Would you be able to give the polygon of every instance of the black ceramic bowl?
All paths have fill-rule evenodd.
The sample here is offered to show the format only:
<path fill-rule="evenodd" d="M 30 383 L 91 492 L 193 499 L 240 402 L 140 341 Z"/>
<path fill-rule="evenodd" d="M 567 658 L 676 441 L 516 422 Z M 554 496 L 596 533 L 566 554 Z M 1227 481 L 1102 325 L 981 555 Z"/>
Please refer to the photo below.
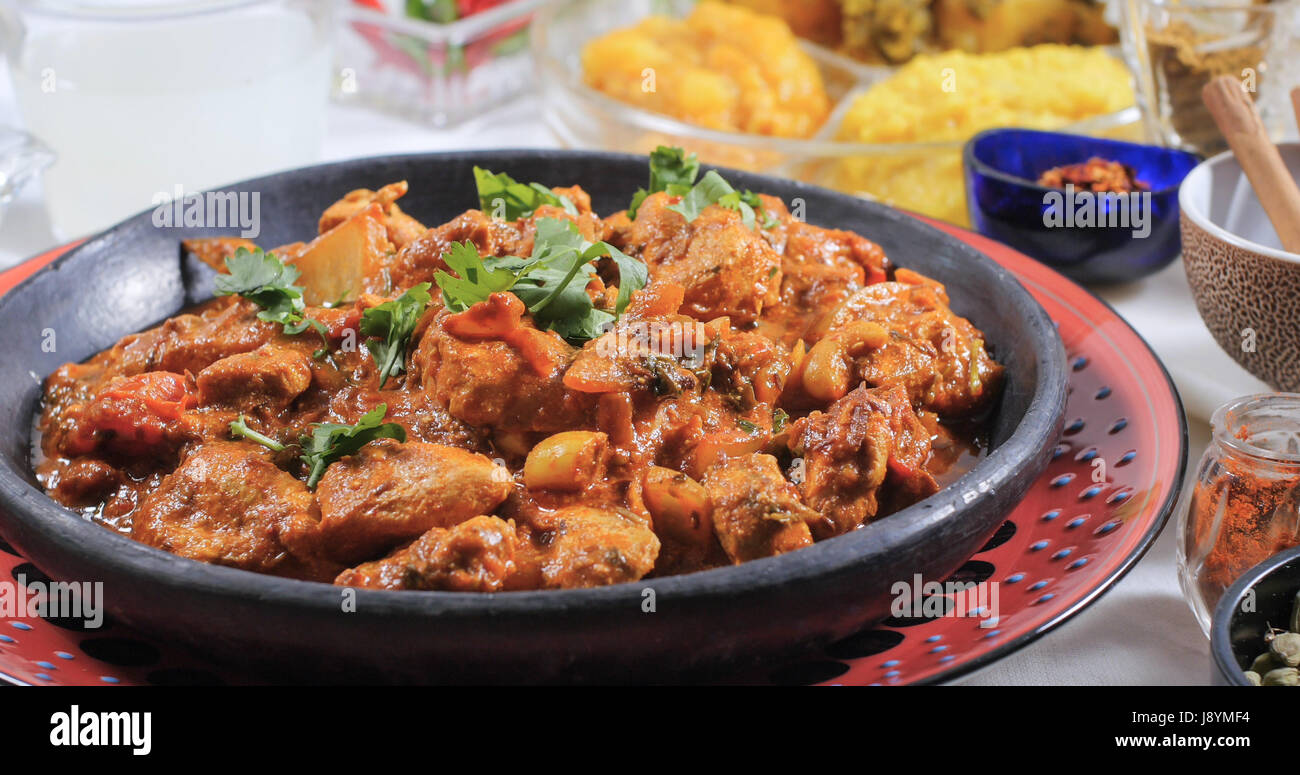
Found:
<path fill-rule="evenodd" d="M 1250 569 L 1226 591 L 1214 611 L 1211 627 L 1212 682 L 1216 685 L 1249 686 L 1243 673 L 1256 658 L 1267 649 L 1264 639 L 1269 627 L 1288 629 L 1293 606 L 1300 589 L 1300 546 L 1273 556 Z"/>
<path fill-rule="evenodd" d="M 983 544 L 1045 466 L 1059 431 L 1067 382 L 1063 348 L 1050 319 L 1011 274 L 961 242 L 884 206 L 797 183 L 726 170 L 735 185 L 803 201 L 810 222 L 859 231 L 879 243 L 896 262 L 948 283 L 953 308 L 980 327 L 1009 376 L 992 424 L 993 452 L 957 482 L 926 500 L 856 532 L 787 555 L 704 572 L 595 589 L 483 594 L 357 590 L 354 611 L 344 613 L 342 588 L 263 575 L 181 559 L 93 525 L 46 497 L 33 479 L 28 440 L 43 377 L 66 361 L 81 361 L 127 334 L 157 323 L 210 295 L 212 271 L 181 257 L 180 238 L 234 230 L 162 229 L 145 212 L 86 242 L 0 299 L 0 325 L 13 345 L 0 365 L 0 530 L 28 558 L 54 578 L 104 581 L 106 608 L 128 624 L 278 680 L 355 681 L 543 681 L 684 680 L 828 641 L 888 615 L 891 584 L 920 575 L 941 582 Z M 260 193 L 263 246 L 310 237 L 325 206 L 352 189 L 409 179 L 412 190 L 401 206 L 427 224 L 441 223 L 477 204 L 471 168 L 475 163 L 526 181 L 584 185 L 602 214 L 624 207 L 646 176 L 646 158 L 616 154 L 545 151 L 486 151 L 362 159 L 286 172 L 223 189 Z M 58 352 L 42 351 L 42 330 L 57 331 Z M 643 610 L 652 589 L 654 611 Z"/>

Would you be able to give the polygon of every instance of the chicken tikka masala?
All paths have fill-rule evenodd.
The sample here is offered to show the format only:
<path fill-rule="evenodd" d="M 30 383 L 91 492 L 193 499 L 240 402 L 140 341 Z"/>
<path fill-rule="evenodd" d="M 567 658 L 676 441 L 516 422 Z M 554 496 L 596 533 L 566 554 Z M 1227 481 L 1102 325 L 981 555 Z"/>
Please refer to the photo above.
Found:
<path fill-rule="evenodd" d="M 998 395 L 1003 374 L 974 325 L 952 312 L 942 284 L 891 263 L 879 246 L 856 233 L 808 225 L 776 198 L 737 189 L 678 149 L 661 148 L 651 156 L 650 181 L 627 209 L 602 219 L 581 187 L 547 188 L 476 168 L 481 207 L 428 229 L 398 207 L 406 183 L 352 192 L 325 210 L 316 239 L 265 251 L 234 237 L 189 240 L 184 248 L 217 269 L 215 298 L 51 375 L 46 382 L 36 461 L 38 476 L 50 496 L 98 524 L 182 557 L 268 574 L 368 588 L 483 592 L 588 587 L 718 567 L 789 552 L 849 532 L 926 497 L 978 455 L 978 425 Z"/>

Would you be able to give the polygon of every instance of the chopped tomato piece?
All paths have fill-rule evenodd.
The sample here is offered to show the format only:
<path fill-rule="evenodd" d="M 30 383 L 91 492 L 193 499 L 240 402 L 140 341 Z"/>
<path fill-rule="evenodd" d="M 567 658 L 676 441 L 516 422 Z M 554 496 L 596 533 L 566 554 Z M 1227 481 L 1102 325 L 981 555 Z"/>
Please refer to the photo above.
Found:
<path fill-rule="evenodd" d="M 463 312 L 452 315 L 446 321 L 444 327 L 449 334 L 464 339 L 476 340 L 489 339 L 500 339 L 510 332 L 520 327 L 525 308 L 521 300 L 511 293 L 492 293 L 487 300 L 473 305 Z"/>
<path fill-rule="evenodd" d="M 448 317 L 444 324 L 444 330 L 451 335 L 468 340 L 496 339 L 505 342 L 517 351 L 539 376 L 549 375 L 556 365 L 540 338 L 558 336 L 551 332 L 545 332 L 521 325 L 525 309 L 522 300 L 510 293 L 500 292 L 491 294 L 487 300 L 475 304 L 465 311 Z"/>
<path fill-rule="evenodd" d="M 76 432 L 69 440 L 72 454 L 86 454 L 103 444 L 126 454 L 146 454 L 177 436 L 177 424 L 184 412 L 197 404 L 197 398 L 185 376 L 157 370 L 117 381 L 86 407 Z"/>
<path fill-rule="evenodd" d="M 917 473 L 915 469 L 897 458 L 891 455 L 887 462 L 887 468 L 890 473 L 899 479 L 904 480 L 914 477 Z"/>

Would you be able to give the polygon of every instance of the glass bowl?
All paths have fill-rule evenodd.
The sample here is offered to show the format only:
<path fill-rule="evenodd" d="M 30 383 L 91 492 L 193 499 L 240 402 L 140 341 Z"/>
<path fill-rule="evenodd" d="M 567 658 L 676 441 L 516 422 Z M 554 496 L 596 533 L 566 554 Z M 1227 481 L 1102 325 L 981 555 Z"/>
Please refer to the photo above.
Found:
<path fill-rule="evenodd" d="M 379 11 L 374 0 L 350 0 L 344 4 L 338 38 L 338 72 L 333 96 L 341 102 L 361 104 L 401 117 L 441 127 L 457 125 L 505 103 L 527 89 L 532 80 L 532 69 L 526 43 L 533 12 L 547 0 L 511 0 L 447 23 L 437 23 Z"/>
<path fill-rule="evenodd" d="M 1213 436 L 1197 468 L 1195 487 L 1180 509 L 1177 554 L 1180 586 L 1202 629 L 1209 635 L 1213 613 L 1228 588 L 1253 566 L 1300 543 L 1300 393 L 1269 393 L 1241 397 L 1219 408 L 1211 421 Z"/>
<path fill-rule="evenodd" d="M 795 139 L 708 129 L 620 102 L 584 84 L 580 56 L 587 41 L 630 25 L 653 13 L 684 17 L 695 5 L 694 0 L 567 0 L 540 11 L 534 23 L 532 45 L 539 73 L 545 124 L 565 147 L 647 153 L 659 145 L 676 145 L 697 153 L 705 163 L 783 176 L 869 198 L 968 226 L 962 170 L 962 141 L 873 144 L 834 140 L 848 107 L 861 92 L 894 73 L 895 68 L 866 65 L 806 41 L 801 45 L 818 65 L 834 107 L 826 124 L 811 138 Z M 1074 133 L 1140 139 L 1141 117 L 1136 106 L 1053 129 Z"/>

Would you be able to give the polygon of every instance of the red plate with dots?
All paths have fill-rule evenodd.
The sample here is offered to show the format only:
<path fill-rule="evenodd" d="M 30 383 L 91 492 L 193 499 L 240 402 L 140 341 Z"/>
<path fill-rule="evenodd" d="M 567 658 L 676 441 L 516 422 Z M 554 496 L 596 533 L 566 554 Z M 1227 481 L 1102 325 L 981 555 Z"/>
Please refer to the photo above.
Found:
<path fill-rule="evenodd" d="M 1186 426 L 1179 398 L 1159 360 L 1135 331 L 1103 302 L 1062 275 L 1000 244 L 954 226 L 930 221 L 1009 268 L 1044 307 L 1058 326 L 1072 368 L 1063 433 L 1047 470 L 987 544 L 956 572 L 950 581 L 973 582 L 983 593 L 957 600 L 950 594 L 921 595 L 921 608 L 871 627 L 796 661 L 743 677 L 744 682 L 790 684 L 904 684 L 941 682 L 986 665 L 1033 641 L 1092 603 L 1138 561 L 1162 529 L 1175 504 L 1186 463 Z M 26 684 L 166 685 L 253 682 L 182 649 L 141 636 L 108 619 L 98 629 L 87 629 L 81 621 L 0 616 L 0 677 Z M 46 581 L 43 574 L 0 540 L 0 580 Z M 61 248 L 0 274 L 1 294 L 68 248 Z M 967 603 L 976 600 L 988 605 L 983 609 Z"/>

